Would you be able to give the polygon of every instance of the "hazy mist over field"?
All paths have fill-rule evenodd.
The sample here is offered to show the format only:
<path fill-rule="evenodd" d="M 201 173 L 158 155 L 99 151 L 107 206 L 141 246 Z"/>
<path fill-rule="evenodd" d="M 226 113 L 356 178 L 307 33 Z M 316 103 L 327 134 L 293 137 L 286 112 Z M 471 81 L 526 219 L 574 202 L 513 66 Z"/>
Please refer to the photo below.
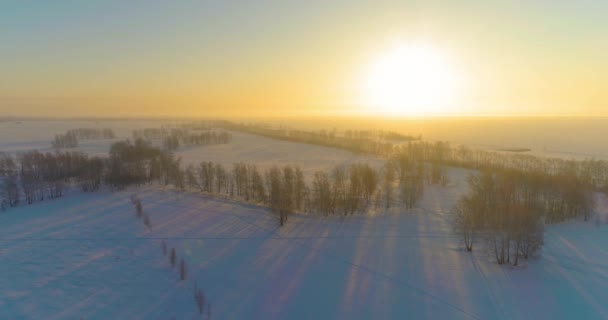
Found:
<path fill-rule="evenodd" d="M 328 117 L 311 116 L 303 117 L 261 117 L 226 117 L 225 119 L 250 123 L 266 123 L 276 126 L 282 126 L 310 130 L 334 129 L 343 130 L 353 129 L 366 130 L 391 130 L 405 134 L 420 136 L 427 140 L 449 141 L 456 144 L 463 144 L 485 149 L 512 148 L 529 148 L 533 154 L 570 158 L 608 158 L 608 146 L 601 137 L 608 136 L 608 117 L 577 116 L 549 117 L 536 116 L 528 117 L 497 116 L 493 117 L 449 117 L 415 118 L 357 117 L 338 116 Z M 171 119 L 155 118 L 144 120 L 124 118 L 119 120 L 102 118 L 73 121 L 66 119 L 27 121 L 28 117 L 23 119 L 22 127 L 15 126 L 15 121 L 0 122 L 1 141 L 9 141 L 13 139 L 28 140 L 28 135 L 18 134 L 23 131 L 42 139 L 48 139 L 46 132 L 37 132 L 36 128 L 47 127 L 58 132 L 66 128 L 92 125 L 101 127 L 108 125 L 127 132 L 137 127 L 156 126 L 167 123 L 184 121 L 189 118 L 177 118 Z"/>

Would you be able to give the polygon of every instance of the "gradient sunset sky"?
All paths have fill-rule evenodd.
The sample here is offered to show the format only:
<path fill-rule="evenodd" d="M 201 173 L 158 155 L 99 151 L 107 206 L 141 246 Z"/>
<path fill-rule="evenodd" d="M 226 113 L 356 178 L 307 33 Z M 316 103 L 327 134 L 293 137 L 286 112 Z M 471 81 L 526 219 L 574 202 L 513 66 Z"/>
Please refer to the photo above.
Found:
<path fill-rule="evenodd" d="M 466 81 L 444 112 L 457 115 L 548 114 L 608 115 L 608 0 L 503 1 L 321 1 L 251 1 L 10 1 L 3 1 L 0 10 L 0 115 L 37 116 L 205 116 L 273 114 L 280 115 L 315 113 L 340 114 L 373 112 L 374 108 L 362 102 L 361 82 L 373 60 L 399 43 L 423 43 L 446 55 Z"/>

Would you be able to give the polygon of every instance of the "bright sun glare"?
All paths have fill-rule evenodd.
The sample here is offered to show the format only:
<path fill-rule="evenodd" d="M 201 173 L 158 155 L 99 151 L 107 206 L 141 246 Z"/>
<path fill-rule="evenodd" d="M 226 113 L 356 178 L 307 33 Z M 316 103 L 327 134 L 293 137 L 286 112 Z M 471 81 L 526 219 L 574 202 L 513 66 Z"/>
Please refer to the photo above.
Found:
<path fill-rule="evenodd" d="M 364 85 L 366 104 L 370 111 L 387 115 L 420 116 L 445 113 L 449 112 L 458 92 L 459 81 L 457 75 L 448 58 L 439 50 L 430 46 L 414 45 L 412 46 L 399 46 L 375 59 L 365 78 Z"/>

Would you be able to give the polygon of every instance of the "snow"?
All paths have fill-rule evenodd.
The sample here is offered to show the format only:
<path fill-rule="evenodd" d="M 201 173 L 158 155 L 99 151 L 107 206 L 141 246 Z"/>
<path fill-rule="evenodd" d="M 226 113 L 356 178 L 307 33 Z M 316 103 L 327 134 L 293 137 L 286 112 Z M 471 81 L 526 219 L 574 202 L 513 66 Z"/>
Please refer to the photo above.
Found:
<path fill-rule="evenodd" d="M 262 171 L 268 169 L 274 165 L 280 166 L 287 165 L 299 165 L 306 176 L 310 177 L 317 171 L 328 171 L 339 165 L 347 165 L 359 162 L 364 162 L 379 167 L 385 162 L 374 156 L 365 154 L 358 154 L 348 151 L 311 144 L 297 143 L 237 132 L 232 132 L 233 138 L 232 143 L 215 145 L 191 147 L 181 147 L 175 155 L 182 158 L 183 165 L 193 164 L 198 165 L 202 161 L 211 161 L 228 165 L 240 162 L 256 165 Z"/>
<path fill-rule="evenodd" d="M 265 208 L 192 193 L 180 194 L 157 186 L 112 193 L 107 191 L 92 194 L 72 193 L 63 198 L 11 209 L 0 216 L 0 319 L 194 319 L 198 315 L 191 290 L 196 282 L 211 302 L 213 319 L 422 319 L 608 319 L 608 305 L 603 303 L 608 294 L 608 226 L 601 223 L 570 222 L 548 227 L 542 257 L 516 268 L 498 266 L 483 252 L 467 253 L 449 227 L 449 208 L 465 188 L 466 170 L 450 169 L 451 184 L 446 187 L 429 187 L 419 207 L 409 213 L 396 209 L 371 216 L 335 217 L 324 218 L 297 214 L 281 229 Z M 163 240 L 188 262 L 188 278 L 183 282 L 162 253 L 161 244 Z M 128 198 L 135 192 L 142 201 L 144 210 L 151 217 L 152 229 L 147 231 L 136 215 Z"/>

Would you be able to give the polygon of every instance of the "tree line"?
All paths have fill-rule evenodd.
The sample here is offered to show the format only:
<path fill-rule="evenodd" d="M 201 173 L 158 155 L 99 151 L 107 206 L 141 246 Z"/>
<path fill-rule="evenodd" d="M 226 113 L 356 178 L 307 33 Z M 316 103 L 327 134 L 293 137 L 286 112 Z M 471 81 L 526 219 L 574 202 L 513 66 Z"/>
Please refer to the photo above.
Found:
<path fill-rule="evenodd" d="M 71 129 L 67 131 L 67 133 L 75 135 L 77 139 L 85 140 L 96 139 L 113 139 L 116 137 L 112 129 L 108 128 L 79 128 L 75 129 Z"/>
<path fill-rule="evenodd" d="M 64 134 L 56 134 L 52 143 L 52 147 L 56 149 L 72 148 L 76 148 L 78 145 L 78 140 L 75 134 L 73 133 L 68 132 Z"/>
<path fill-rule="evenodd" d="M 393 150 L 393 144 L 384 140 L 379 138 L 379 135 L 361 131 L 356 133 L 351 131 L 346 135 L 339 135 L 335 130 L 329 131 L 325 130 L 315 131 L 307 131 L 282 128 L 272 128 L 262 125 L 254 125 L 240 124 L 227 121 L 217 121 L 216 126 L 231 130 L 254 134 L 276 139 L 294 142 L 313 144 L 342 149 L 358 153 L 367 153 L 382 156 L 387 156 L 391 154 Z"/>
<path fill-rule="evenodd" d="M 134 142 L 124 141 L 114 143 L 110 149 L 109 157 L 91 157 L 81 152 L 49 152 L 29 151 L 13 155 L 5 153 L 0 153 L 0 198 L 3 209 L 16 206 L 23 202 L 29 204 L 49 198 L 57 198 L 63 196 L 66 186 L 73 185 L 85 192 L 93 192 L 99 190 L 104 183 L 113 189 L 120 189 L 130 185 L 141 185 L 155 180 L 167 184 L 172 183 L 179 186 L 179 159 L 175 159 L 173 155 L 160 149 L 153 147 L 147 142 L 141 139 Z"/>
<path fill-rule="evenodd" d="M 29 151 L 14 156 L 4 153 L 0 155 L 0 198 L 3 209 L 16 206 L 23 202 L 29 204 L 49 198 L 57 198 L 63 196 L 66 185 L 73 183 L 79 185 L 83 191 L 94 191 L 98 190 L 102 182 L 103 159 L 98 157 L 90 157 L 80 152 L 67 152 L 43 153 L 36 151 Z"/>
<path fill-rule="evenodd" d="M 67 130 L 65 134 L 56 134 L 52 143 L 52 147 L 56 149 L 73 148 L 77 148 L 79 140 L 94 139 L 111 139 L 115 138 L 115 134 L 111 129 L 107 128 L 79 128 Z"/>
<path fill-rule="evenodd" d="M 201 146 L 203 145 L 226 144 L 232 142 L 232 134 L 226 131 L 221 131 L 208 129 L 202 130 L 198 127 L 191 130 L 189 126 L 185 126 L 182 128 L 169 128 L 165 127 L 157 128 L 148 128 L 135 130 L 131 133 L 135 140 L 142 139 L 150 141 L 153 140 L 160 140 L 164 149 L 172 151 L 176 150 L 182 145 L 186 146 L 191 145 Z"/>
<path fill-rule="evenodd" d="M 163 147 L 168 150 L 174 150 L 179 149 L 180 145 L 189 146 L 193 145 L 198 146 L 206 145 L 225 144 L 232 142 L 232 134 L 228 132 L 207 131 L 198 133 L 185 133 L 178 131 L 168 136 L 164 137 L 162 140 Z"/>
<path fill-rule="evenodd" d="M 257 166 L 252 164 L 236 163 L 229 169 L 218 163 L 208 162 L 203 162 L 196 166 L 190 165 L 185 170 L 185 179 L 188 187 L 209 193 L 222 194 L 229 197 L 241 199 L 245 201 L 267 205 L 276 216 L 280 226 L 284 225 L 293 213 L 299 211 L 319 212 L 325 215 L 337 213 L 352 214 L 364 204 L 369 202 L 376 185 L 375 175 L 376 171 L 366 164 L 355 164 L 349 167 L 336 167 L 330 174 L 320 171 L 316 173 L 315 177 L 327 177 L 328 189 L 319 190 L 316 179 L 312 187 L 307 183 L 302 170 L 297 166 L 274 166 L 264 171 L 258 170 Z M 323 211 L 326 207 L 330 208 L 330 212 Z M 324 204 L 328 196 L 330 201 Z"/>
<path fill-rule="evenodd" d="M 275 166 L 263 171 L 259 170 L 255 164 L 235 163 L 228 168 L 218 163 L 204 161 L 197 165 L 188 165 L 183 172 L 183 178 L 177 179 L 186 183 L 181 188 L 221 195 L 268 206 L 277 217 L 280 225 L 284 224 L 292 213 L 299 212 L 315 213 L 323 216 L 338 215 L 350 215 L 363 212 L 371 206 L 389 208 L 399 199 L 406 209 L 412 209 L 422 196 L 425 182 L 433 183 L 424 177 L 430 174 L 424 165 L 408 166 L 392 160 L 380 169 L 376 169 L 366 163 L 357 163 L 347 166 L 337 166 L 328 171 L 318 171 L 307 181 L 302 170 L 297 166 Z"/>

